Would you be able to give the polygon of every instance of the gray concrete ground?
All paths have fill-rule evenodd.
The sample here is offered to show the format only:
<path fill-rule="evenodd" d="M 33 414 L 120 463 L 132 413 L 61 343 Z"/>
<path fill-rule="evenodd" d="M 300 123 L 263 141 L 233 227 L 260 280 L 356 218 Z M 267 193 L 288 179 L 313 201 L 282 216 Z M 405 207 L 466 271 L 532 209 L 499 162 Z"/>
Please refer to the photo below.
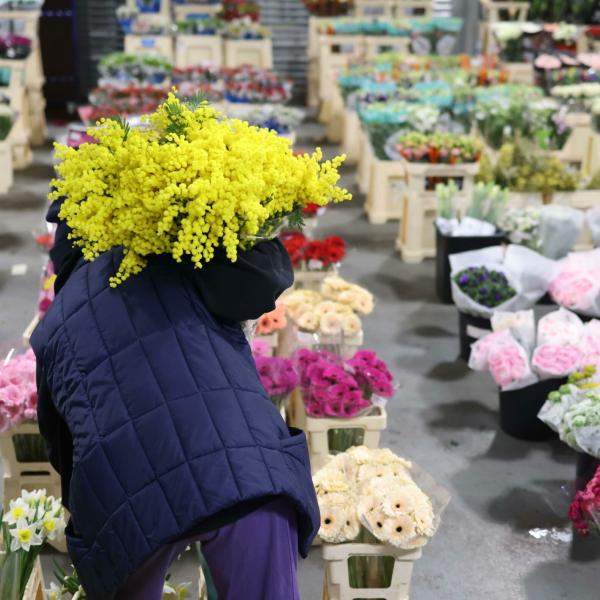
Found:
<path fill-rule="evenodd" d="M 441 528 L 414 569 L 413 600 L 597 600 L 600 596 L 600 544 L 595 540 L 559 541 L 570 532 L 565 514 L 569 497 L 561 489 L 569 486 L 574 474 L 575 455 L 561 443 L 524 443 L 510 438 L 498 430 L 497 395 L 489 376 L 470 372 L 458 358 L 457 319 L 455 308 L 438 304 L 434 293 L 433 264 L 430 260 L 420 265 L 403 264 L 394 250 L 397 223 L 371 227 L 361 212 L 362 198 L 358 193 L 352 203 L 329 210 L 321 220 L 319 234 L 342 234 L 351 247 L 341 275 L 370 289 L 377 298 L 376 312 L 365 321 L 366 346 L 377 350 L 390 365 L 402 386 L 397 396 L 389 405 L 389 425 L 382 442 L 401 455 L 414 460 L 451 491 L 452 499 Z M 31 232 L 41 224 L 45 203 L 44 197 L 51 174 L 48 150 L 37 152 L 35 165 L 18 176 L 9 195 L 0 198 L 0 357 L 15 344 L 33 314 L 43 258 L 33 243 Z M 302 597 L 306 600 L 321 599 L 322 567 L 318 548 L 299 566 Z M 196 562 L 188 555 L 173 567 L 174 581 L 193 581 L 196 577 Z M 320 135 L 321 129 L 309 124 L 302 131 L 301 147 Z M 353 168 L 344 168 L 344 183 L 356 192 Z M 26 275 L 12 275 L 10 271 L 18 264 L 28 265 Z M 560 534 L 555 540 L 536 531 L 553 528 Z M 55 555 L 48 553 L 43 558 L 48 576 Z"/>

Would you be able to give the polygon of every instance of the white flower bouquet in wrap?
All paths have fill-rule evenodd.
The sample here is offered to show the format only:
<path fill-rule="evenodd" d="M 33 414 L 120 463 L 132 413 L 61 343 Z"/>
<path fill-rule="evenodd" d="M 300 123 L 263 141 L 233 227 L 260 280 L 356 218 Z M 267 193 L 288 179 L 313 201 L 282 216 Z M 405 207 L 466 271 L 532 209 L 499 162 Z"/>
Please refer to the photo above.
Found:
<path fill-rule="evenodd" d="M 555 273 L 557 266 L 555 262 L 526 247 L 518 245 L 509 245 L 505 250 L 501 245 L 451 255 L 449 259 L 451 268 L 452 294 L 454 302 L 459 311 L 481 317 L 490 318 L 495 311 L 509 312 L 528 309 L 534 305 L 544 296 Z M 466 293 L 467 286 L 463 284 L 463 278 L 466 282 L 466 271 L 474 268 L 485 268 L 488 273 L 504 275 L 513 292 L 509 299 L 498 304 L 484 304 Z"/>
<path fill-rule="evenodd" d="M 370 449 L 361 445 L 335 456 L 313 478 L 321 513 L 321 525 L 319 536 L 327 543 L 339 543 L 357 541 L 379 542 L 403 549 L 412 549 L 424 546 L 435 533 L 441 521 L 441 516 L 450 499 L 448 492 L 412 463 L 397 456 L 390 449 Z"/>

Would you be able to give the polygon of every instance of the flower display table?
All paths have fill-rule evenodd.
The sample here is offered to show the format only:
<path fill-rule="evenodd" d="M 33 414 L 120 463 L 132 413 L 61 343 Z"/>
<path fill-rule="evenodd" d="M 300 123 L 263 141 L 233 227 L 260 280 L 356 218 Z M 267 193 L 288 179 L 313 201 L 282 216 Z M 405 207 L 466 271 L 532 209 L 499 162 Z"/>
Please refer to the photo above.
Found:
<path fill-rule="evenodd" d="M 130 54 L 149 55 L 154 55 L 162 57 L 170 61 L 174 60 L 174 50 L 173 37 L 169 35 L 137 35 L 129 34 L 125 36 L 125 52 Z"/>
<path fill-rule="evenodd" d="M 480 23 L 481 47 L 482 54 L 488 54 L 490 50 L 490 44 L 491 24 L 502 21 L 501 15 L 501 11 L 508 13 L 509 20 L 514 21 L 526 21 L 529 8 L 529 2 L 521 0 L 516 1 L 510 0 L 499 2 L 492 0 L 480 0 L 482 19 Z"/>
<path fill-rule="evenodd" d="M 217 35 L 177 35 L 175 42 L 175 66 L 179 68 L 191 67 L 206 63 L 219 67 L 223 65 L 223 40 L 221 36 Z"/>
<path fill-rule="evenodd" d="M 422 549 L 404 550 L 380 544 L 343 543 L 345 544 L 323 544 L 321 552 L 325 565 L 325 571 L 323 589 L 323 600 L 353 600 L 357 598 L 376 598 L 380 600 L 409 600 L 410 586 L 414 564 L 422 555 Z M 352 557 L 393 557 L 394 561 L 390 586 L 385 588 L 356 588 L 351 586 L 349 571 L 349 562 Z"/>
<path fill-rule="evenodd" d="M 363 439 L 358 443 L 351 441 L 349 447 L 353 445 L 363 445 L 369 448 L 379 448 L 381 432 L 387 428 L 387 411 L 381 407 L 375 407 L 376 414 L 345 419 L 337 418 L 317 418 L 308 416 L 305 409 L 301 393 L 298 388 L 292 393 L 288 417 L 290 424 L 305 431 L 307 437 L 312 473 L 316 472 L 326 464 L 331 453 L 329 433 L 334 430 L 363 430 Z M 355 436 L 348 436 L 349 440 L 354 440 Z M 342 451 L 348 448 L 335 448 Z"/>
<path fill-rule="evenodd" d="M 359 117 L 357 112 L 346 107 L 344 110 L 342 120 L 343 120 L 341 141 L 342 151 L 346 156 L 346 164 L 354 165 L 358 163 L 360 154 L 360 146 L 361 126 Z"/>
<path fill-rule="evenodd" d="M 459 164 L 438 164 L 403 161 L 407 179 L 407 186 L 403 207 L 402 218 L 396 245 L 397 249 L 401 252 L 403 261 L 413 263 L 421 262 L 426 258 L 433 258 L 436 254 L 436 245 L 434 223 L 437 213 L 437 202 L 435 191 L 427 183 L 431 180 L 445 180 L 452 179 L 461 181 L 457 198 L 459 204 L 463 204 L 472 196 L 475 177 L 479 171 L 480 166 L 478 162 Z"/>
<path fill-rule="evenodd" d="M 3 461 L 4 473 L 4 507 L 6 511 L 10 499 L 18 497 L 23 489 L 30 491 L 41 488 L 45 488 L 49 494 L 58 498 L 62 495 L 60 478 L 48 460 L 24 460 L 20 447 L 24 444 L 33 447 L 36 455 L 45 454 L 45 444 L 41 438 L 37 423 L 28 423 L 20 425 L 0 434 L 0 455 Z M 63 537 L 54 541 L 48 542 L 61 552 L 66 552 L 66 541 Z M 41 458 L 41 456 L 35 456 L 34 458 Z"/>
<path fill-rule="evenodd" d="M 224 39 L 224 66 L 228 68 L 233 68 L 244 65 L 249 65 L 264 69 L 273 69 L 273 60 L 272 41 L 270 37 L 264 39 L 252 40 Z"/>
<path fill-rule="evenodd" d="M 4 194 L 8 192 L 13 183 L 13 170 L 12 149 L 9 140 L 0 141 L 0 194 Z"/>
<path fill-rule="evenodd" d="M 590 149 L 592 144 L 592 121 L 590 113 L 568 113 L 566 116 L 566 122 L 572 131 L 563 148 L 554 155 L 565 163 L 576 164 L 587 170 L 588 174 L 593 174 L 600 166 L 600 164 L 593 164 L 587 159 L 590 153 Z"/>
<path fill-rule="evenodd" d="M 390 160 L 381 160 L 375 157 L 374 153 L 371 149 L 372 158 L 370 165 L 369 185 L 365 205 L 365 211 L 371 224 L 383 224 L 390 220 L 402 220 L 406 175 L 406 171 L 402 162 Z"/>

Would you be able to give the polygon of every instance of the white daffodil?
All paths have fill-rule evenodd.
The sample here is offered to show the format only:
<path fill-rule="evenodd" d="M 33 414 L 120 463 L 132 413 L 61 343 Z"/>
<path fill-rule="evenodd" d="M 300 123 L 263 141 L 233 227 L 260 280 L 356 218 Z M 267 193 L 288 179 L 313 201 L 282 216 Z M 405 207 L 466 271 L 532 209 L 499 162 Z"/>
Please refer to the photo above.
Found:
<path fill-rule="evenodd" d="M 10 502 L 9 509 L 5 514 L 2 520 L 9 525 L 13 525 L 19 521 L 31 518 L 32 512 L 32 508 L 26 501 L 21 498 L 19 498 Z"/>
<path fill-rule="evenodd" d="M 38 526 L 35 524 L 31 525 L 24 519 L 20 519 L 14 528 L 9 529 L 9 532 L 13 539 L 10 548 L 11 552 L 15 552 L 21 549 L 28 553 L 31 547 L 32 546 L 40 546 L 43 542 L 42 538 L 36 530 Z"/>
<path fill-rule="evenodd" d="M 45 503 L 47 497 L 47 493 L 46 489 L 39 489 L 30 492 L 22 489 L 21 495 L 21 499 L 31 505 L 39 503 Z"/>
<path fill-rule="evenodd" d="M 60 600 L 62 597 L 62 591 L 60 587 L 56 585 L 53 581 L 50 585 L 50 588 L 45 590 L 46 594 L 47 600 Z"/>
<path fill-rule="evenodd" d="M 61 518 L 57 517 L 49 516 L 45 516 L 41 522 L 41 532 L 42 536 L 51 540 L 54 540 L 62 533 L 61 528 Z"/>

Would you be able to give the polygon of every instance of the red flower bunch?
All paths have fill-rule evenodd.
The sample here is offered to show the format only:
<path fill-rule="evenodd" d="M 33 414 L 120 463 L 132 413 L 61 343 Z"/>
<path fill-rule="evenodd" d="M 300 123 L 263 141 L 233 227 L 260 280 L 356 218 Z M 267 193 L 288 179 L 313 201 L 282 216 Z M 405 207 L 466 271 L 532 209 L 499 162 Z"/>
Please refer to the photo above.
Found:
<path fill-rule="evenodd" d="M 324 209 L 325 208 L 321 206 L 313 203 L 309 203 L 304 207 L 303 212 L 304 215 L 309 217 L 316 216 L 320 211 Z"/>
<path fill-rule="evenodd" d="M 320 268 L 325 269 L 342 261 L 346 254 L 346 243 L 340 236 L 330 236 L 321 240 L 309 240 L 301 233 L 291 233 L 286 235 L 282 238 L 282 242 L 287 250 L 294 267 L 299 266 L 302 262 L 311 263 L 308 267 L 313 267 L 316 271 Z M 315 262 L 322 264 L 315 267 Z"/>
<path fill-rule="evenodd" d="M 260 7 L 257 2 L 242 0 L 225 0 L 222 4 L 223 8 L 220 14 L 220 18 L 226 21 L 230 21 L 247 17 L 256 22 L 260 19 Z"/>
<path fill-rule="evenodd" d="M 569 516 L 575 528 L 581 535 L 585 536 L 589 535 L 590 530 L 600 534 L 600 468 L 598 468 L 594 476 L 583 491 L 578 491 L 569 509 Z"/>

